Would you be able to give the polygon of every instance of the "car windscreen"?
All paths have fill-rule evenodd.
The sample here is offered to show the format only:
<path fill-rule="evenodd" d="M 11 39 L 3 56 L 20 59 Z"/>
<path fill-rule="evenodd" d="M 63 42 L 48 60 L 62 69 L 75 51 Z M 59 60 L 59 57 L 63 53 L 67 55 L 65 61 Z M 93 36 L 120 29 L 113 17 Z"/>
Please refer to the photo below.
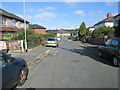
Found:
<path fill-rule="evenodd" d="M 53 38 L 49 38 L 48 41 L 55 41 L 55 39 Z"/>

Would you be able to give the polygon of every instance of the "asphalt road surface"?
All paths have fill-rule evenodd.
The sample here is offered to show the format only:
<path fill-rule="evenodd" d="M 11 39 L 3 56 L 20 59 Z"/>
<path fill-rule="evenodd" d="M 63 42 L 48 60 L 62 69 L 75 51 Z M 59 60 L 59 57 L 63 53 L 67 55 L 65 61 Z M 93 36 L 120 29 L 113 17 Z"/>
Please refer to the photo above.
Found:
<path fill-rule="evenodd" d="M 54 48 L 47 57 L 43 58 L 45 59 L 39 63 L 29 72 L 28 79 L 24 85 L 18 88 L 118 88 L 118 68 L 117 68 L 113 66 L 111 61 L 104 59 L 99 58 L 97 54 L 97 49 L 94 47 L 92 47 L 86 46 L 79 42 L 79 43 L 75 41 L 63 41 L 63 42 L 58 48 Z"/>

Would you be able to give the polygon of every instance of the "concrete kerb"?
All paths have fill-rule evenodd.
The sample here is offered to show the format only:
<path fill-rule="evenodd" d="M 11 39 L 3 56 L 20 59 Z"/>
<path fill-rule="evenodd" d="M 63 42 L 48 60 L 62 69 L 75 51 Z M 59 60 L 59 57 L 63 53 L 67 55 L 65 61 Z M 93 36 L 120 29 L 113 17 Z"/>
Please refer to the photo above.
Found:
<path fill-rule="evenodd" d="M 31 49 L 28 49 L 28 51 L 31 51 L 38 48 L 42 47 L 44 47 L 40 45 Z"/>
<path fill-rule="evenodd" d="M 98 45 L 88 44 L 90 43 L 85 43 L 81 42 L 83 45 L 88 46 L 93 46 L 98 47 Z"/>
<path fill-rule="evenodd" d="M 27 65 L 30 71 L 32 68 L 32 67 L 41 61 L 42 61 L 43 58 L 46 57 L 53 48 L 52 47 L 50 48 L 46 51 L 39 55 L 33 60 L 27 63 Z"/>

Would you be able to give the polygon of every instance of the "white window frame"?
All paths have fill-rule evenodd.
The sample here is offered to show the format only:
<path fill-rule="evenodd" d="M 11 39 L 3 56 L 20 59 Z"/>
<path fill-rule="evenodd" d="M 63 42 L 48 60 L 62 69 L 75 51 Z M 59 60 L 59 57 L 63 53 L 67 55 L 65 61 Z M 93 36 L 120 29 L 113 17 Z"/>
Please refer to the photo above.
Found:
<path fill-rule="evenodd" d="M 12 26 L 16 26 L 16 22 L 17 23 L 15 19 L 13 19 L 12 22 Z"/>

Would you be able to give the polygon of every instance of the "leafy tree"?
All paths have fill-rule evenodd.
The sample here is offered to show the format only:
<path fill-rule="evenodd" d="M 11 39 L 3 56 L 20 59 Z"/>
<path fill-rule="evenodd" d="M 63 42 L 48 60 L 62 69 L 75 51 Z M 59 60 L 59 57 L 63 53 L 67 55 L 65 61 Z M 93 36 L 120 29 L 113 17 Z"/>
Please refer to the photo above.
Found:
<path fill-rule="evenodd" d="M 83 36 L 86 35 L 86 29 L 87 31 L 85 23 L 83 21 L 82 24 L 81 23 L 78 33 L 79 39 L 81 39 L 79 38 Z"/>
<path fill-rule="evenodd" d="M 86 28 L 86 35 L 90 35 L 88 34 L 92 32 L 88 30 L 90 29 Z"/>

